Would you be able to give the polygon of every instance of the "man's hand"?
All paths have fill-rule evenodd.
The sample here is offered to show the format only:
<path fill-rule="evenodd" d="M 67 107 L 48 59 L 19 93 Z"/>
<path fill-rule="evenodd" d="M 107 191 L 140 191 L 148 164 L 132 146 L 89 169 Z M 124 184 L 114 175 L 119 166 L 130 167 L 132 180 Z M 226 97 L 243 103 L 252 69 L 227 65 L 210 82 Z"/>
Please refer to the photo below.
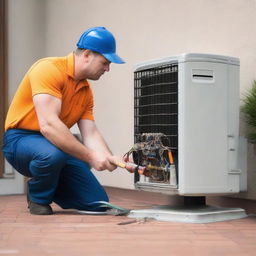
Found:
<path fill-rule="evenodd" d="M 96 151 L 91 151 L 89 157 L 88 162 L 92 168 L 93 167 L 95 170 L 100 171 L 106 170 L 113 171 L 115 168 L 116 170 L 116 165 L 112 164 L 109 160 L 107 155 L 102 153 L 94 152 Z"/>
<path fill-rule="evenodd" d="M 112 172 L 114 170 L 118 167 L 124 168 L 128 170 L 129 172 L 134 173 L 136 166 L 133 165 L 125 162 L 128 160 L 117 156 L 111 155 L 107 156 L 103 154 L 92 151 L 90 155 L 90 158 L 89 163 L 95 170 L 100 171 L 107 170 Z"/>
<path fill-rule="evenodd" d="M 127 158 L 121 158 L 117 156 L 112 156 L 108 157 L 110 163 L 111 163 L 117 167 L 118 166 L 122 168 L 124 168 L 128 170 L 129 172 L 134 173 L 136 166 L 132 165 L 129 165 L 128 160 Z"/>

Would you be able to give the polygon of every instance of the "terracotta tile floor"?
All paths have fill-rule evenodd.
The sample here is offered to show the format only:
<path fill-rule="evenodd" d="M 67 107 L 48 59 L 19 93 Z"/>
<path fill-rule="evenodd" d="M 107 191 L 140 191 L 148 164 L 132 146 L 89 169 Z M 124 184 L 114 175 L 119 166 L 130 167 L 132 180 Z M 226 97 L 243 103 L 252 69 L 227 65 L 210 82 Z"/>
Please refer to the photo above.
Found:
<path fill-rule="evenodd" d="M 44 256 L 48 255 L 65 256 L 100 255 L 98 256 L 121 255 L 154 255 L 158 256 L 167 255 L 214 255 L 229 256 L 242 255 L 256 255 L 256 219 L 253 215 L 244 219 L 206 224 L 194 224 L 153 221 L 135 222 L 124 216 L 95 216 L 83 215 L 70 211 L 64 211 L 54 205 L 55 214 L 51 216 L 38 216 L 30 215 L 26 208 L 26 200 L 24 194 L 15 196 L 0 196 L 0 255 Z M 165 204 L 171 201 L 169 197 L 152 193 L 130 191 L 119 189 L 107 188 L 112 203 L 124 207 L 136 209 L 149 207 L 153 204 Z M 212 198 L 206 202 L 211 204 L 245 208 L 250 213 L 256 213 L 256 202 L 227 198 Z"/>

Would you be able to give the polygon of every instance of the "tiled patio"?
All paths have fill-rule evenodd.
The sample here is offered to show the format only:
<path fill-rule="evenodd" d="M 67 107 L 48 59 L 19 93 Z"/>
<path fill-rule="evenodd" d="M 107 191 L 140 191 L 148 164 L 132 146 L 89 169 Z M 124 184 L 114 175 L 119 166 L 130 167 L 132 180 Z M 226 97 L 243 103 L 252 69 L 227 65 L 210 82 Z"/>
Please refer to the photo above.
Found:
<path fill-rule="evenodd" d="M 26 208 L 26 200 L 24 195 L 15 196 L 0 196 L 0 255 L 44 256 L 49 255 L 59 256 L 106 255 L 155 255 L 159 256 L 166 255 L 224 255 L 256 255 L 256 217 L 252 215 L 245 219 L 206 224 L 196 224 L 161 222 L 152 220 L 138 221 L 122 216 L 95 216 L 83 215 L 70 211 L 64 211 L 54 205 L 55 214 L 51 216 L 34 216 L 29 214 Z M 123 207 L 136 209 L 149 207 L 153 204 L 166 204 L 170 199 L 166 196 L 150 193 L 107 188 L 112 203 Z M 239 200 L 227 198 L 212 198 L 206 202 L 211 204 L 235 207 L 244 207 L 248 213 L 256 213 L 256 203 L 252 201 Z"/>

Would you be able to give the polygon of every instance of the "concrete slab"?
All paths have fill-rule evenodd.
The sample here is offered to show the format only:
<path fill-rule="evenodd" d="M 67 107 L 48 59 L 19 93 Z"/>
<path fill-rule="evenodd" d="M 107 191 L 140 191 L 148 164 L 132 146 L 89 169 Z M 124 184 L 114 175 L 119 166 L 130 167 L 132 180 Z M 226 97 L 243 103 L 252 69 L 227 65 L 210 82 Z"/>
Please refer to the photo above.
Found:
<path fill-rule="evenodd" d="M 158 206 L 148 209 L 132 210 L 127 217 L 140 219 L 141 218 L 150 218 L 161 221 L 177 222 L 192 223 L 208 223 L 221 221 L 225 221 L 237 219 L 246 218 L 247 215 L 244 209 L 238 208 L 228 208 L 212 206 L 200 206 L 188 207 L 184 206 L 176 207 L 166 205 L 164 206 Z"/>

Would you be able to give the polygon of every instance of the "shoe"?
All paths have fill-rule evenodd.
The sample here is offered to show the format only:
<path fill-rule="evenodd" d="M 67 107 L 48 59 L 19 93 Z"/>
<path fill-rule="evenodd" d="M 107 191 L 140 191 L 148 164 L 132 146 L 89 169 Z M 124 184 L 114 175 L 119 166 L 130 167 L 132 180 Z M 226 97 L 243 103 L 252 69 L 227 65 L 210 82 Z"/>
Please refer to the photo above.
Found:
<path fill-rule="evenodd" d="M 27 201 L 29 210 L 31 214 L 36 215 L 52 215 L 53 213 L 53 211 L 50 205 L 44 205 L 40 204 L 30 201 L 28 192 L 27 194 Z"/>
<path fill-rule="evenodd" d="M 50 205 L 43 205 L 29 201 L 28 206 L 30 213 L 34 215 L 52 215 L 53 213 L 53 211 Z"/>

